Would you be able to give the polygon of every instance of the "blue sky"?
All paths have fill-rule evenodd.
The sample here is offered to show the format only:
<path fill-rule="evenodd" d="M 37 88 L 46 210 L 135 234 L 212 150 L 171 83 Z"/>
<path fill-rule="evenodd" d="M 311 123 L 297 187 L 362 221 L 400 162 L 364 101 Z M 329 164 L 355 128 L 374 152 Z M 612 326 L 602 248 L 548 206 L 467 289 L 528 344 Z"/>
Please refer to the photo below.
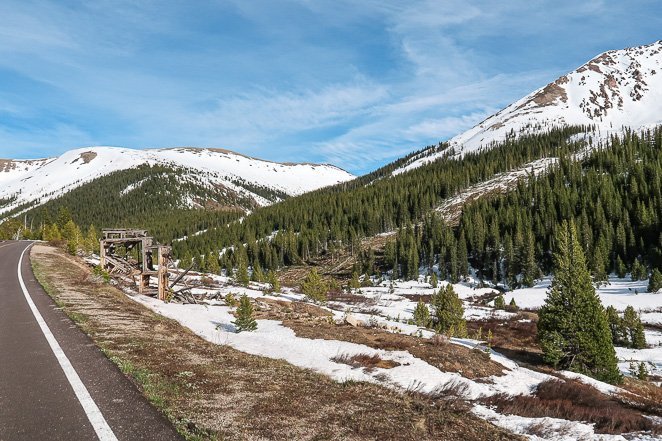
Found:
<path fill-rule="evenodd" d="M 94 145 L 111 145 L 138 148 L 185 146 L 220 147 L 271 160 L 330 162 L 356 173 L 366 172 L 411 151 L 452 137 L 518 98 L 568 72 L 602 51 L 649 43 L 662 38 L 662 4 L 658 1 L 478 1 L 302 0 L 280 1 L 245 0 L 213 1 L 57 1 L 3 0 L 0 4 L 0 157 L 31 158 L 55 155 L 72 148 Z"/>

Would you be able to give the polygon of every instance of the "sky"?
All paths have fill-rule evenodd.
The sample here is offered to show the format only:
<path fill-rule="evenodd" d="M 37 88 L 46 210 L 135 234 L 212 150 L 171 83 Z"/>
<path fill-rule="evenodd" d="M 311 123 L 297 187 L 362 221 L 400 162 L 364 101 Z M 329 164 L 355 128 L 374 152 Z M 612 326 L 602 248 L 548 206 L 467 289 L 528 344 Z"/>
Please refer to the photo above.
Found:
<path fill-rule="evenodd" d="M 602 1 L 598 0 L 570 1 L 338 0 L 97 1 L 57 1 L 3 0 L 0 4 L 0 158 L 33 158 L 57 155 L 73 148 L 100 145 L 146 148 L 188 146 L 224 148 L 269 160 L 331 163 L 357 174 L 368 172 L 407 153 L 452 138 L 512 102 L 577 67 L 603 51 L 651 43 L 662 38 L 662 2 L 655 0 Z"/>

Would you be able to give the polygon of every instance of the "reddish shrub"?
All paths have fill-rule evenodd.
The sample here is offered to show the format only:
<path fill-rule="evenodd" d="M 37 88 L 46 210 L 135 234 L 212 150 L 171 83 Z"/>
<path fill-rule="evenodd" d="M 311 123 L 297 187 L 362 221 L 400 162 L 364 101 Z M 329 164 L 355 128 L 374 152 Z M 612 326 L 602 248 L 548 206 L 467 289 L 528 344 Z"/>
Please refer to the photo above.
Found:
<path fill-rule="evenodd" d="M 488 398 L 484 403 L 496 406 L 500 412 L 528 417 L 550 417 L 594 423 L 596 432 L 601 433 L 616 434 L 641 431 L 652 431 L 656 432 L 662 429 L 636 410 L 629 408 L 609 397 L 601 393 L 592 387 L 576 381 L 549 380 L 540 384 L 535 394 L 531 396 L 514 396 L 500 395 Z"/>

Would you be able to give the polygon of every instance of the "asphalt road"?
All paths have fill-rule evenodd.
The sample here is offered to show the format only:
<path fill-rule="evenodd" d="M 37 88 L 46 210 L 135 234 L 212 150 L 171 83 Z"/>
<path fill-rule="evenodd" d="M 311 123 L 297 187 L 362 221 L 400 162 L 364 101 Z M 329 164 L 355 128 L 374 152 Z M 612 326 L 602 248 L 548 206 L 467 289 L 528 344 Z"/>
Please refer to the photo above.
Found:
<path fill-rule="evenodd" d="M 73 322 L 60 310 L 35 280 L 29 260 L 30 241 L 9 242 L 0 242 L 0 441 L 46 440 L 182 440 L 172 426 L 157 410 L 152 407 L 136 388 Z"/>

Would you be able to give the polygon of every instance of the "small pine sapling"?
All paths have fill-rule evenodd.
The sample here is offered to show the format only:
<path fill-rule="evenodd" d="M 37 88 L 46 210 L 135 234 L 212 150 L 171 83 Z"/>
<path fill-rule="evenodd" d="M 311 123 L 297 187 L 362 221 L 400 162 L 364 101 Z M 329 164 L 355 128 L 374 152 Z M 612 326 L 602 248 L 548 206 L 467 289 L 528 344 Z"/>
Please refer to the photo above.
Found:
<path fill-rule="evenodd" d="M 433 272 L 430 278 L 430 284 L 432 287 L 432 288 L 436 289 L 438 285 L 438 280 L 437 276 L 435 272 Z"/>
<path fill-rule="evenodd" d="M 429 309 L 425 303 L 421 300 L 419 300 L 413 314 L 414 321 L 417 326 L 424 327 L 428 327 L 430 320 L 430 313 Z"/>
<path fill-rule="evenodd" d="M 244 331 L 253 331 L 257 329 L 257 323 L 253 317 L 253 307 L 247 295 L 243 295 L 240 299 L 239 305 L 236 312 L 237 318 L 236 320 L 232 322 L 235 326 L 237 333 Z"/>
<path fill-rule="evenodd" d="M 496 297 L 494 301 L 494 307 L 495 309 L 504 310 L 505 308 L 505 301 L 503 295 L 500 295 Z"/>
<path fill-rule="evenodd" d="M 246 262 L 240 261 L 237 268 L 235 277 L 237 283 L 243 286 L 248 286 L 250 279 L 247 267 L 245 263 Z"/>
<path fill-rule="evenodd" d="M 372 287 L 374 286 L 370 277 L 369 274 L 365 273 L 361 282 L 361 287 Z"/>
<path fill-rule="evenodd" d="M 317 269 L 313 268 L 306 277 L 301 286 L 302 292 L 311 300 L 318 302 L 325 302 L 327 299 L 328 285 L 322 278 L 317 271 Z"/>
<path fill-rule="evenodd" d="M 352 273 L 352 277 L 349 283 L 349 286 L 350 290 L 356 290 L 360 288 L 361 286 L 358 273 L 359 272 L 355 271 Z"/>
<path fill-rule="evenodd" d="M 630 304 L 625 310 L 624 313 L 622 322 L 626 333 L 629 347 L 637 349 L 644 349 L 647 345 L 645 337 L 644 328 L 639 315 Z"/>
<path fill-rule="evenodd" d="M 281 288 L 279 280 L 274 270 L 270 270 L 268 274 L 268 282 L 270 286 L 270 292 L 274 293 L 274 295 L 279 295 L 280 293 Z"/>
<path fill-rule="evenodd" d="M 237 301 L 235 296 L 231 293 L 229 293 L 225 295 L 224 300 L 227 306 L 232 307 L 236 306 L 237 305 Z"/>
<path fill-rule="evenodd" d="M 509 303 L 505 308 L 506 311 L 509 312 L 515 312 L 519 311 L 519 308 L 515 301 L 515 300 L 514 296 Z"/>

